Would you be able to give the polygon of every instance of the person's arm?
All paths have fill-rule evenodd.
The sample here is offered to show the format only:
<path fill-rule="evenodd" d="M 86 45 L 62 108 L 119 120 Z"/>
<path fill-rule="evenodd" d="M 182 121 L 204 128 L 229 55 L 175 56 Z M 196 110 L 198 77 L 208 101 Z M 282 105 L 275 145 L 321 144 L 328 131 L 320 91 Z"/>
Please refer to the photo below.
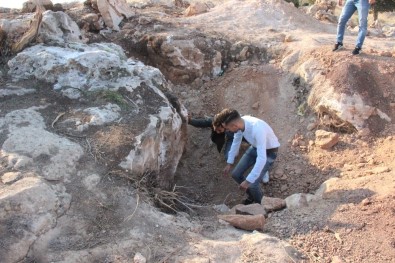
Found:
<path fill-rule="evenodd" d="M 212 128 L 212 118 L 194 118 L 190 118 L 188 122 L 188 124 L 189 124 L 195 127 L 200 128 Z"/>
<path fill-rule="evenodd" d="M 233 164 L 236 156 L 237 156 L 242 141 L 243 135 L 241 131 L 234 133 L 234 135 L 233 140 L 230 151 L 229 150 L 227 162 L 229 164 Z"/>
<path fill-rule="evenodd" d="M 261 124 L 254 129 L 254 135 L 256 139 L 257 156 L 255 164 L 253 168 L 249 174 L 246 178 L 247 183 L 254 183 L 259 177 L 265 165 L 267 160 L 266 147 L 266 135 L 267 131 L 265 129 L 264 125 Z"/>
<path fill-rule="evenodd" d="M 242 132 L 240 131 L 236 133 L 234 133 L 233 141 L 231 147 L 231 148 L 228 153 L 227 164 L 223 171 L 225 176 L 226 176 L 231 172 L 236 155 L 238 154 L 241 143 L 243 136 Z"/>
<path fill-rule="evenodd" d="M 369 0 L 369 4 L 372 5 L 376 3 L 376 0 Z"/>

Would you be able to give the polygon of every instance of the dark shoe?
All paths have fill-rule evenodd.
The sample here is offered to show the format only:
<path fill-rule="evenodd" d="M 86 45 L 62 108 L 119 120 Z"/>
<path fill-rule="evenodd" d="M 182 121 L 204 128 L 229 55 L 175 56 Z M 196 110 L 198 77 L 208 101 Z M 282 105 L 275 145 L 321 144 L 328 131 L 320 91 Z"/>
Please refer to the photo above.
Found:
<path fill-rule="evenodd" d="M 353 55 L 357 55 L 360 54 L 361 48 L 359 47 L 355 47 L 355 48 L 352 52 Z"/>
<path fill-rule="evenodd" d="M 245 205 L 253 204 L 254 202 L 254 201 L 248 198 L 244 200 L 243 203 Z"/>
<path fill-rule="evenodd" d="M 343 47 L 343 43 L 337 42 L 334 47 L 332 51 L 338 51 L 342 49 Z"/>

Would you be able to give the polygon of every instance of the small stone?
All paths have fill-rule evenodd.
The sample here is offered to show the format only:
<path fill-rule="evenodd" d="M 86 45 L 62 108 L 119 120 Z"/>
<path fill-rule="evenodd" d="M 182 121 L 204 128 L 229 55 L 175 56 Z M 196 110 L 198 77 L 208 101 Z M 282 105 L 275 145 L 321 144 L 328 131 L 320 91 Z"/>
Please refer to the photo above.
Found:
<path fill-rule="evenodd" d="M 307 126 L 307 130 L 311 131 L 315 129 L 317 126 L 317 124 L 315 123 L 309 123 Z"/>
<path fill-rule="evenodd" d="M 252 109 L 256 110 L 259 109 L 260 105 L 260 104 L 261 103 L 257 102 L 252 105 Z"/>
<path fill-rule="evenodd" d="M 162 25 L 154 25 L 153 27 L 154 31 L 159 32 L 164 30 L 166 28 Z"/>
<path fill-rule="evenodd" d="M 268 197 L 264 196 L 262 199 L 261 203 L 267 212 L 276 211 L 280 210 L 285 208 L 286 206 L 285 200 L 278 198 Z"/>
<path fill-rule="evenodd" d="M 224 204 L 219 204 L 221 205 L 215 205 L 213 206 L 214 210 L 221 213 L 225 213 L 229 211 L 230 210 L 229 207 Z"/>
<path fill-rule="evenodd" d="M 236 214 L 245 215 L 265 215 L 267 214 L 264 206 L 260 204 L 254 203 L 256 204 L 245 205 L 241 205 L 236 207 Z"/>
<path fill-rule="evenodd" d="M 317 130 L 315 133 L 316 138 L 315 143 L 317 145 L 321 148 L 324 149 L 329 149 L 331 148 L 339 142 L 339 134 L 322 130 Z"/>
<path fill-rule="evenodd" d="M 293 42 L 294 41 L 294 37 L 293 39 L 292 35 L 286 35 L 284 39 L 284 42 L 287 42 L 285 43 L 289 42 Z"/>
<path fill-rule="evenodd" d="M 255 230 L 263 230 L 263 229 L 265 222 L 265 217 L 262 215 L 219 215 L 218 218 L 223 220 L 227 222 L 233 226 L 240 229 L 252 231 Z"/>
<path fill-rule="evenodd" d="M 287 191 L 288 189 L 288 185 L 284 184 L 286 185 L 282 185 L 280 188 L 280 191 L 283 192 Z"/>
<path fill-rule="evenodd" d="M 370 205 L 372 203 L 370 199 L 368 198 L 366 198 L 362 200 L 361 204 L 364 206 Z"/>
<path fill-rule="evenodd" d="M 344 261 L 338 256 L 334 256 L 333 258 L 332 256 L 331 263 L 343 263 Z"/>
<path fill-rule="evenodd" d="M 19 172 L 7 172 L 6 174 L 5 172 L 1 178 L 1 179 L 4 184 L 11 184 L 17 181 L 22 178 L 22 174 Z"/>
<path fill-rule="evenodd" d="M 208 7 L 205 3 L 200 2 L 196 2 L 196 3 L 189 4 L 191 5 L 184 11 L 184 15 L 187 16 L 192 16 L 200 14 L 207 12 L 209 8 Z"/>
<path fill-rule="evenodd" d="M 152 22 L 152 19 L 148 17 L 142 16 L 140 18 L 139 16 L 138 23 L 141 25 L 146 25 Z"/>
<path fill-rule="evenodd" d="M 390 170 L 390 168 L 386 167 L 377 167 L 373 169 L 370 171 L 374 174 L 379 174 L 387 172 L 391 171 Z"/>
<path fill-rule="evenodd" d="M 134 260 L 134 263 L 146 263 L 147 261 L 145 257 L 140 253 L 138 253 L 140 252 L 136 253 L 133 260 Z"/>
<path fill-rule="evenodd" d="M 380 56 L 387 57 L 392 57 L 392 53 L 389 51 L 384 51 L 380 53 Z"/>

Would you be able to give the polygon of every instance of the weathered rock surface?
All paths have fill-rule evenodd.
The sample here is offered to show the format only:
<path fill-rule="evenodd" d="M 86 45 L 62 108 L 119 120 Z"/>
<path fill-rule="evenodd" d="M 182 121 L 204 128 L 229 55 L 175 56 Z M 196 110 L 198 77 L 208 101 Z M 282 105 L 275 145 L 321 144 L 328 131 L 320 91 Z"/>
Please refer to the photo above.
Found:
<path fill-rule="evenodd" d="M 287 209 L 295 209 L 308 206 L 310 202 L 315 200 L 316 196 L 311 194 L 299 193 L 297 193 L 290 196 L 285 199 Z"/>
<path fill-rule="evenodd" d="M 74 42 L 79 43 L 83 43 L 83 38 L 81 34 L 80 30 L 78 26 L 66 13 L 62 12 L 55 12 L 48 10 L 43 13 L 43 17 L 40 26 L 37 37 L 38 42 L 44 43 L 50 45 L 58 45 L 63 46 L 67 43 L 72 43 Z"/>
<path fill-rule="evenodd" d="M 337 3 L 333 0 L 317 0 L 315 4 L 308 8 L 307 13 L 313 16 L 319 20 L 326 21 L 324 20 L 328 21 L 332 23 L 336 23 L 337 22 L 337 18 L 334 14 Z"/>
<path fill-rule="evenodd" d="M 315 133 L 316 138 L 315 140 L 315 144 L 319 146 L 320 148 L 325 149 L 329 149 L 331 148 L 338 143 L 340 139 L 339 134 L 322 130 L 317 130 Z"/>
<path fill-rule="evenodd" d="M 134 15 L 134 13 L 127 4 L 126 1 L 122 0 L 96 0 L 95 2 L 99 11 L 103 18 L 105 25 L 110 28 L 114 30 L 119 31 L 120 30 L 119 25 L 124 18 L 124 17 L 129 18 Z"/>
<path fill-rule="evenodd" d="M 307 83 L 313 86 L 308 98 L 308 103 L 314 110 L 320 114 L 327 114 L 333 117 L 338 126 L 343 127 L 345 131 L 360 130 L 364 128 L 368 128 L 372 131 L 379 131 L 383 129 L 385 125 L 392 121 L 393 115 L 390 106 L 390 100 L 394 95 L 389 87 L 395 83 L 395 78 L 394 76 L 395 68 L 377 59 L 368 61 L 362 60 L 350 62 L 344 62 L 340 61 L 330 67 L 334 70 L 327 74 L 324 69 L 326 64 L 321 60 L 310 59 L 299 67 L 300 74 Z"/>
<path fill-rule="evenodd" d="M 218 218 L 227 222 L 233 226 L 241 229 L 250 231 L 255 230 L 263 230 L 265 219 L 264 215 L 260 214 L 261 215 L 219 215 Z"/>
<path fill-rule="evenodd" d="M 37 4 L 42 6 L 47 10 L 52 10 L 53 8 L 53 4 L 51 0 L 29 0 L 25 2 L 24 1 L 22 8 L 22 12 L 28 13 L 33 12 L 35 12 Z"/>
<path fill-rule="evenodd" d="M 67 210 L 71 200 L 70 195 L 60 191 L 61 188 L 52 187 L 41 179 L 34 177 L 26 177 L 16 182 L 5 188 L 0 188 L 0 222 L 2 234 L 0 238 L 2 245 L 0 248 L 0 254 L 3 262 L 17 262 L 25 258 L 32 244 L 39 236 L 55 226 L 57 221 L 57 217 L 63 214 Z"/>
<path fill-rule="evenodd" d="M 245 215 L 262 215 L 266 216 L 267 214 L 267 213 L 263 205 L 259 204 L 251 204 L 249 205 L 237 205 L 235 209 L 236 214 Z"/>
<path fill-rule="evenodd" d="M 286 207 L 286 203 L 284 199 L 278 198 L 268 197 L 264 196 L 262 199 L 261 203 L 264 207 L 267 212 L 271 212 L 280 210 Z"/>
<path fill-rule="evenodd" d="M 208 7 L 205 3 L 199 2 L 194 3 L 190 4 L 188 8 L 184 11 L 184 15 L 187 16 L 192 16 L 204 13 L 208 11 Z"/>

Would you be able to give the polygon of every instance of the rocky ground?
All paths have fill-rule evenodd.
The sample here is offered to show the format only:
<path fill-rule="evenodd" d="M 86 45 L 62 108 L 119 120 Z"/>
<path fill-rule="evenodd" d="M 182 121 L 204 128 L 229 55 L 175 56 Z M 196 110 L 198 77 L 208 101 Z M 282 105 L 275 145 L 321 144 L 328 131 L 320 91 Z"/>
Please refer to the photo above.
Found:
<path fill-rule="evenodd" d="M 350 55 L 355 33 L 345 38 L 346 49 L 338 53 L 330 52 L 336 27 L 331 22 L 334 8 L 302 11 L 283 1 L 240 1 L 228 0 L 193 5 L 186 11 L 188 5 L 181 1 L 131 2 L 130 17 L 119 24 L 120 30 L 108 30 L 106 18 L 91 3 L 63 5 L 65 13 L 46 13 L 35 42 L 16 56 L 11 54 L 9 44 L 19 38 L 29 28 L 32 14 L 19 14 L 17 10 L 0 13 L 1 72 L 0 85 L 0 134 L 1 152 L 0 217 L 1 223 L 0 254 L 4 262 L 143 262 L 260 262 L 395 262 L 395 194 L 394 159 L 395 77 L 393 39 L 389 33 L 377 34 L 377 27 L 372 28 L 362 54 L 356 58 Z M 268 214 L 262 233 L 237 230 L 216 217 L 245 198 L 235 183 L 221 174 L 226 161 L 210 141 L 210 130 L 187 127 L 185 120 L 186 110 L 195 117 L 211 116 L 224 107 L 232 107 L 265 120 L 273 127 L 282 145 L 268 185 L 262 185 L 266 196 L 286 199 L 286 209 Z M 331 145 L 318 139 L 324 130 L 330 132 Z"/>

